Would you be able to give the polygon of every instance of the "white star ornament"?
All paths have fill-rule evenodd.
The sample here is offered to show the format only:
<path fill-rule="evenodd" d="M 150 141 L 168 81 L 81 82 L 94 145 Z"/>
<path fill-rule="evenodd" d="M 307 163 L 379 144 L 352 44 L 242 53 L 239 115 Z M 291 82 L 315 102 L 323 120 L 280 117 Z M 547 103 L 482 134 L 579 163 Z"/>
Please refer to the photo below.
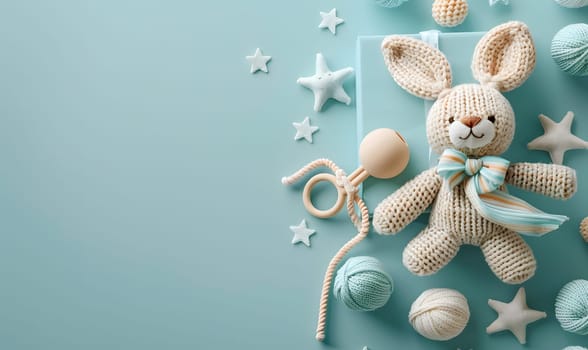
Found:
<path fill-rule="evenodd" d="M 338 25 L 343 23 L 344 21 L 343 19 L 336 16 L 336 8 L 333 8 L 331 11 L 327 12 L 320 12 L 320 14 L 322 18 L 322 20 L 318 27 L 322 29 L 323 28 L 328 28 L 332 34 L 336 35 L 336 28 Z"/>
<path fill-rule="evenodd" d="M 347 93 L 344 90 L 342 85 L 345 78 L 353 72 L 353 68 L 347 67 L 333 72 L 327 65 L 324 57 L 320 52 L 316 56 L 316 70 L 315 75 L 307 77 L 302 77 L 297 80 L 297 83 L 313 91 L 315 99 L 314 107 L 314 111 L 318 112 L 321 111 L 326 101 L 331 98 L 347 105 L 351 104 L 351 99 Z"/>
<path fill-rule="evenodd" d="M 293 122 L 292 124 L 297 131 L 294 140 L 298 140 L 303 138 L 310 143 L 313 143 L 313 136 L 312 136 L 315 132 L 319 130 L 319 127 L 310 125 L 310 121 L 309 117 L 305 117 L 305 119 L 300 123 Z"/>
<path fill-rule="evenodd" d="M 303 219 L 299 225 L 295 226 L 289 226 L 290 230 L 295 234 L 292 240 L 292 245 L 300 242 L 304 243 L 308 247 L 310 247 L 310 236 L 317 232 L 316 231 L 308 228 L 305 220 Z"/>
<path fill-rule="evenodd" d="M 259 48 L 257 48 L 255 54 L 252 56 L 246 56 L 247 61 L 249 62 L 251 66 L 250 69 L 250 73 L 254 73 L 258 71 L 262 71 L 266 73 L 268 73 L 267 63 L 271 60 L 272 56 L 264 56 Z"/>

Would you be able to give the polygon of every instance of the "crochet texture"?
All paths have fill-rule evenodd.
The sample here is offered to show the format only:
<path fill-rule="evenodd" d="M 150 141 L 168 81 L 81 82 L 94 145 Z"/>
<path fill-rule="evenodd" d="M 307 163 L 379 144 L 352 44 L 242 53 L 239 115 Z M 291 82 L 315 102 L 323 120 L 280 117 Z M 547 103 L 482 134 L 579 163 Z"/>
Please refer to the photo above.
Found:
<path fill-rule="evenodd" d="M 409 93 L 425 99 L 436 99 L 427 117 L 427 138 L 433 150 L 440 153 L 449 148 L 455 148 L 472 159 L 489 155 L 498 156 L 507 150 L 514 136 L 515 118 L 511 105 L 501 92 L 509 91 L 523 84 L 535 67 L 535 51 L 531 35 L 526 25 L 519 22 L 507 22 L 489 31 L 476 46 L 472 66 L 473 75 L 481 84 L 466 84 L 451 88 L 451 71 L 449 63 L 441 52 L 418 40 L 400 36 L 390 36 L 383 41 L 382 52 L 389 71 L 396 82 Z M 463 182 L 452 189 L 432 168 L 423 172 L 382 201 L 374 210 L 373 227 L 380 234 L 396 234 L 424 212 L 428 206 L 433 205 L 428 226 L 408 244 L 403 253 L 403 264 L 415 275 L 430 275 L 442 268 L 456 255 L 461 245 L 468 244 L 480 247 L 490 268 L 499 279 L 508 284 L 521 284 L 535 274 L 536 260 L 530 248 L 518 234 L 484 218 L 475 210 L 466 196 Z M 517 163 L 510 166 L 505 178 L 505 183 L 555 198 L 567 199 L 576 192 L 576 175 L 573 169 L 563 166 L 547 164 Z M 492 122 L 495 137 L 476 148 L 458 148 L 451 142 L 450 124 L 458 122 L 470 126 L 474 135 L 478 124 Z"/>

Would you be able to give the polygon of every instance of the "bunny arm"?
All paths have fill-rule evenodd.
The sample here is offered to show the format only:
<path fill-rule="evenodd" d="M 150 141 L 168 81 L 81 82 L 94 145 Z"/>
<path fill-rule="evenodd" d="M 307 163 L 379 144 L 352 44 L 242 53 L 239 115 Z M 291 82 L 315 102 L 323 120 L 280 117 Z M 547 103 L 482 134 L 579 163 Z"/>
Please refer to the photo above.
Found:
<path fill-rule="evenodd" d="M 437 173 L 435 168 L 431 168 L 421 173 L 398 189 L 379 204 L 374 211 L 373 220 L 373 225 L 376 231 L 381 234 L 396 234 L 412 222 L 430 206 L 436 198 L 439 191 L 442 185 L 442 179 Z"/>
<path fill-rule="evenodd" d="M 505 178 L 505 182 L 512 185 L 528 191 L 539 193 L 557 199 L 568 199 L 574 195 L 577 189 L 577 180 L 575 170 L 569 167 L 555 164 L 527 163 L 514 163 L 510 165 Z"/>

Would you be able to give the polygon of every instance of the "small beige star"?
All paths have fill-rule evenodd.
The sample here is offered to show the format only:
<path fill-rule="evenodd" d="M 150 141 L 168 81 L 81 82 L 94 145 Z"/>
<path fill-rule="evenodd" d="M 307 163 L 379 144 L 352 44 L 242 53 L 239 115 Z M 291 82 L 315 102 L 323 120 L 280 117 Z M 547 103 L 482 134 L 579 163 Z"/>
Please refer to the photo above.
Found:
<path fill-rule="evenodd" d="M 563 164 L 565 151 L 576 149 L 588 149 L 588 142 L 587 142 L 572 134 L 571 129 L 574 117 L 574 113 L 569 111 L 559 123 L 554 122 L 553 120 L 543 114 L 539 115 L 540 122 L 544 129 L 544 135 L 538 137 L 528 144 L 528 149 L 533 150 L 541 150 L 549 152 L 551 159 L 554 164 Z"/>
<path fill-rule="evenodd" d="M 528 324 L 547 317 L 546 313 L 530 309 L 526 303 L 526 296 L 525 289 L 521 287 L 512 301 L 509 304 L 490 299 L 488 302 L 489 306 L 498 313 L 498 317 L 486 330 L 488 334 L 496 333 L 501 331 L 508 330 L 512 332 L 521 344 L 526 344 L 526 328 Z"/>

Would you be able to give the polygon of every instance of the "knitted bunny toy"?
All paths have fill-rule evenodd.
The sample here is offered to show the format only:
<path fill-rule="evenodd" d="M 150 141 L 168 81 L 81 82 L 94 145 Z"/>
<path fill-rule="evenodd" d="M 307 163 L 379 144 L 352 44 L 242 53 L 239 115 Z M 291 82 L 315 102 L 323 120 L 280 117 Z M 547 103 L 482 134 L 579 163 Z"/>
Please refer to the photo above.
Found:
<path fill-rule="evenodd" d="M 403 264 L 415 275 L 430 275 L 444 267 L 457 253 L 462 243 L 480 247 L 490 268 L 499 279 L 508 284 L 519 284 L 533 277 L 536 267 L 536 261 L 530 248 L 518 234 L 541 235 L 557 229 L 568 217 L 544 213 L 520 199 L 506 193 L 505 183 L 555 198 L 567 199 L 576 192 L 576 175 L 574 169 L 554 164 L 511 163 L 498 156 L 507 150 L 514 136 L 515 118 L 511 105 L 501 93 L 515 89 L 524 83 L 535 67 L 535 51 L 532 38 L 526 25 L 519 22 L 509 22 L 493 28 L 478 43 L 474 54 L 472 68 L 474 77 L 481 84 L 465 84 L 451 87 L 452 77 L 449 63 L 440 51 L 418 40 L 400 36 L 389 36 L 382 42 L 382 52 L 391 75 L 400 86 L 412 94 L 425 99 L 436 99 L 427 118 L 427 136 L 432 149 L 441 155 L 438 166 L 423 172 L 382 201 L 374 211 L 373 224 L 379 234 L 394 234 L 399 232 L 433 204 L 428 226 L 408 244 L 403 253 Z"/>

